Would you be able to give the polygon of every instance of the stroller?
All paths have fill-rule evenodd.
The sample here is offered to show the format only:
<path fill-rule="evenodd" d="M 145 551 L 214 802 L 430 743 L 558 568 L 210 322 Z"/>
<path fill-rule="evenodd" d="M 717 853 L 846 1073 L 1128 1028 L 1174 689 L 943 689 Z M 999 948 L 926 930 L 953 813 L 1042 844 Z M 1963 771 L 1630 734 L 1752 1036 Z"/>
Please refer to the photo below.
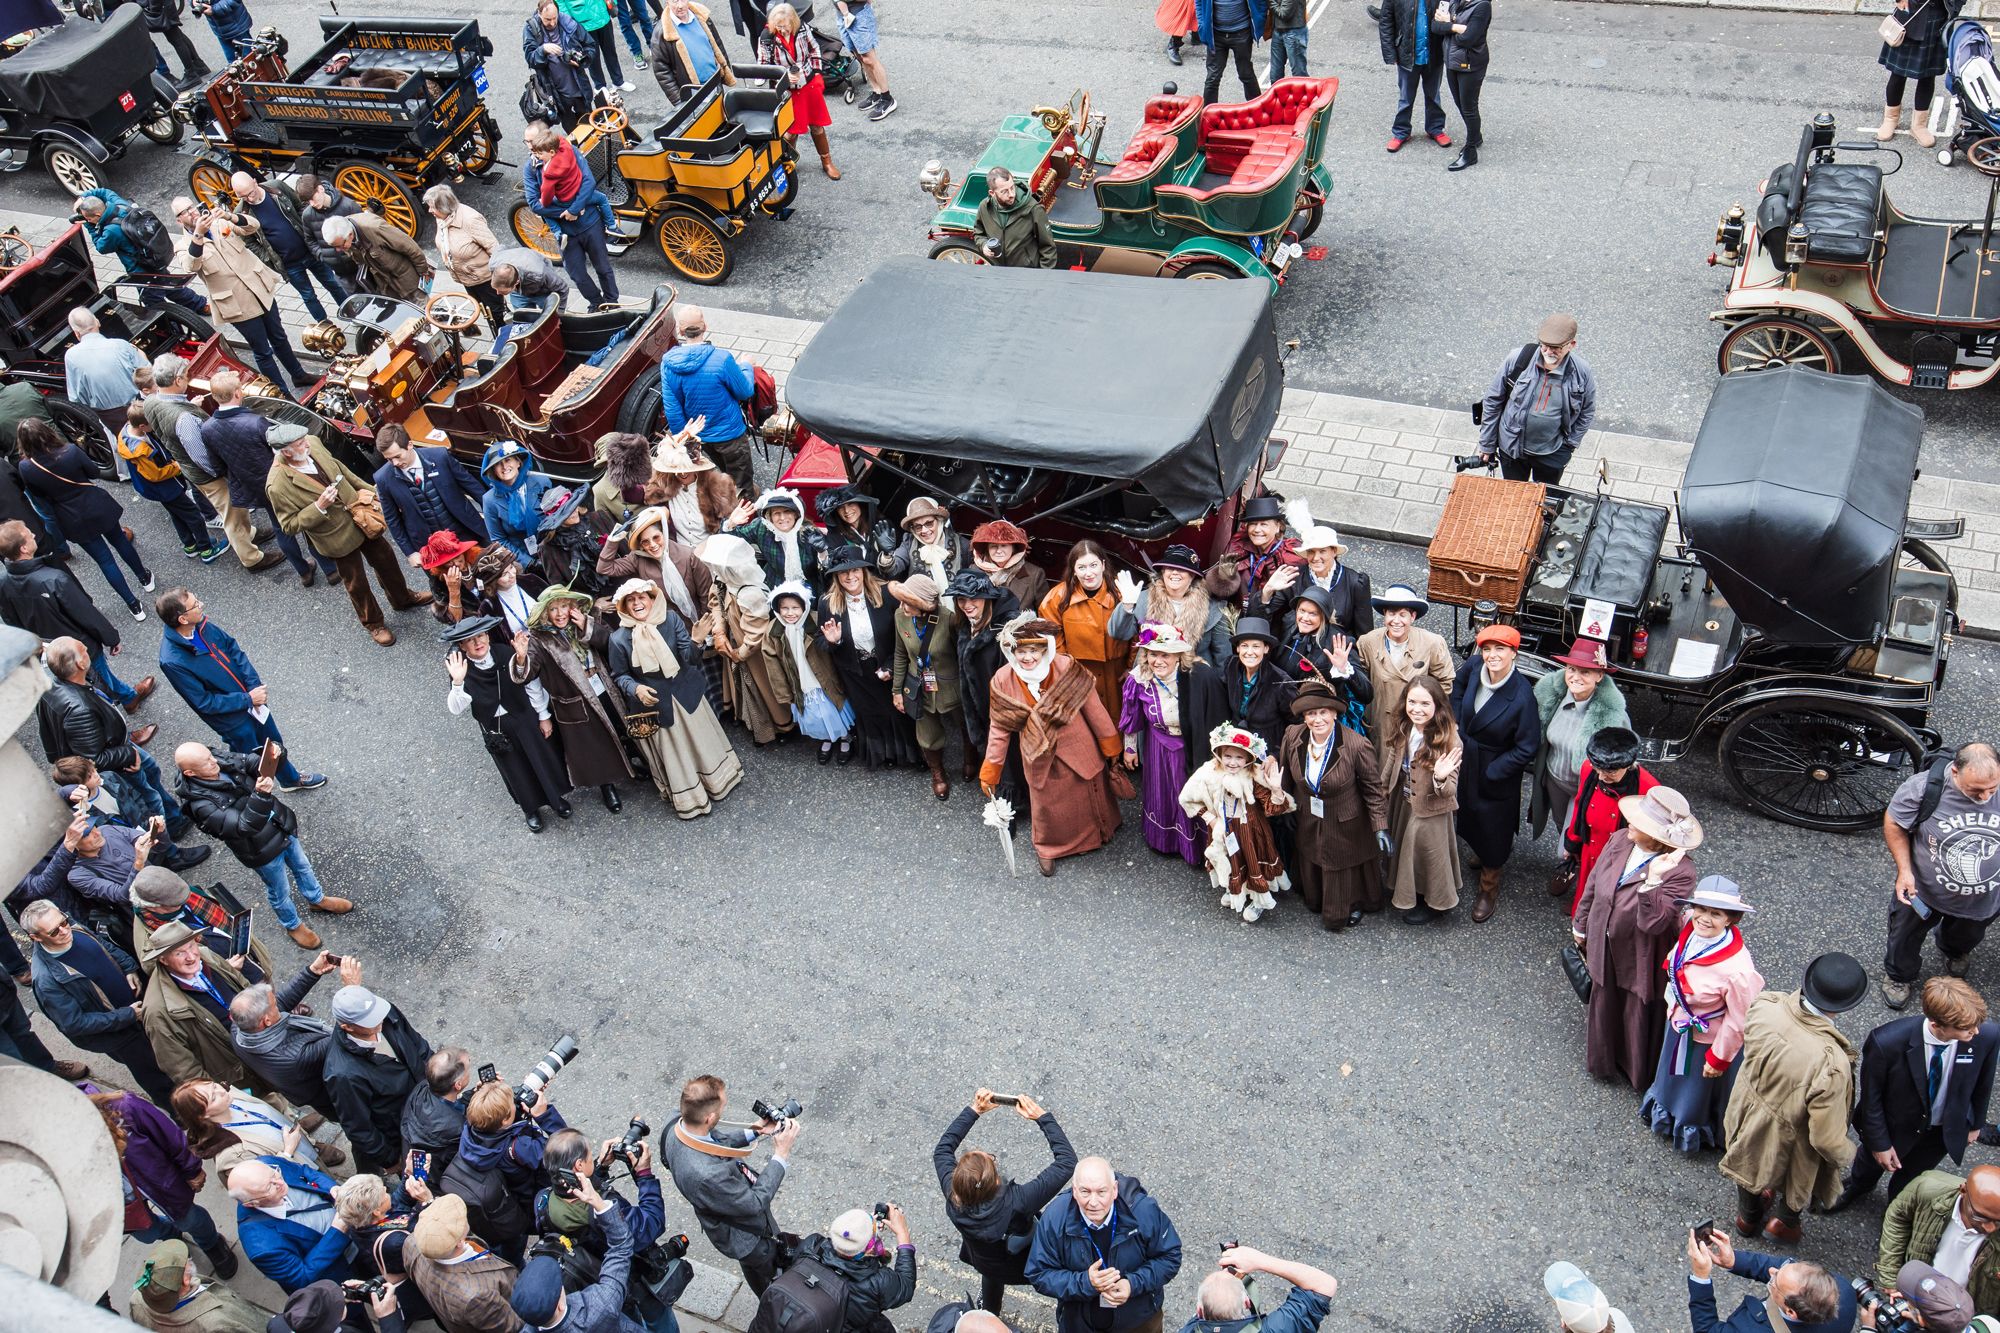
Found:
<path fill-rule="evenodd" d="M 817 47 L 822 61 L 822 77 L 826 93 L 831 94 L 838 90 L 846 103 L 852 105 L 865 84 L 858 61 L 843 45 L 838 35 L 830 35 L 813 25 L 814 9 L 811 3 L 801 3 L 797 6 L 801 24 Z"/>
<path fill-rule="evenodd" d="M 1980 22 L 1960 18 L 1949 25 L 1946 34 L 1948 64 L 1945 79 L 1946 96 L 1932 105 L 1930 129 L 1939 141 L 1936 152 L 1939 163 L 1947 166 L 1981 140 L 1992 140 L 2000 135 L 2000 76 L 1993 63 L 1994 51 L 1990 35 Z M 1989 143 L 1980 156 L 2000 162 L 2000 143 Z"/>

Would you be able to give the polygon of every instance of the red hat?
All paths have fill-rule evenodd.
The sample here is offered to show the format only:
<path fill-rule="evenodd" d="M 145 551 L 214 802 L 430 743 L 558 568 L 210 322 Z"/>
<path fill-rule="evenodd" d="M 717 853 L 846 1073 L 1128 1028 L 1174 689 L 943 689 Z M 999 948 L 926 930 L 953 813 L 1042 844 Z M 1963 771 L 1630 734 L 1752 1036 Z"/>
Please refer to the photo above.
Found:
<path fill-rule="evenodd" d="M 420 552 L 421 565 L 428 571 L 440 570 L 467 553 L 476 552 L 481 548 L 478 542 L 460 540 L 455 534 L 445 531 L 439 531 L 432 534 Z"/>
<path fill-rule="evenodd" d="M 1556 664 L 1572 666 L 1582 669 L 1609 672 L 1615 670 L 1608 661 L 1603 642 L 1585 637 L 1574 640 L 1567 653 L 1550 659 Z"/>
<path fill-rule="evenodd" d="M 1519 631 L 1511 625 L 1493 624 L 1481 629 L 1475 637 L 1475 646 L 1483 646 L 1489 643 L 1498 643 L 1519 650 L 1522 640 Z"/>
<path fill-rule="evenodd" d="M 1029 538 L 1023 529 L 1005 520 L 993 520 L 981 524 L 974 530 L 969 543 L 975 546 L 997 544 L 1025 547 L 1029 546 Z"/>

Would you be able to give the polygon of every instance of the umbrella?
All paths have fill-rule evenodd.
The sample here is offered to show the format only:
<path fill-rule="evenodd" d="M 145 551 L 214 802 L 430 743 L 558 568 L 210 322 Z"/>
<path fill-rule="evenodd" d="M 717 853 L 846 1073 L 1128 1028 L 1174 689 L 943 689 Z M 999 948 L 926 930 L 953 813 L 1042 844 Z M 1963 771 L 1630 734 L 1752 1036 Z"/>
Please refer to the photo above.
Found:
<path fill-rule="evenodd" d="M 1010 876 L 1019 876 L 1011 836 L 1011 826 L 1015 818 L 1015 813 L 1010 801 L 996 796 L 989 800 L 982 809 L 982 822 L 988 826 L 996 829 L 1007 863 Z"/>

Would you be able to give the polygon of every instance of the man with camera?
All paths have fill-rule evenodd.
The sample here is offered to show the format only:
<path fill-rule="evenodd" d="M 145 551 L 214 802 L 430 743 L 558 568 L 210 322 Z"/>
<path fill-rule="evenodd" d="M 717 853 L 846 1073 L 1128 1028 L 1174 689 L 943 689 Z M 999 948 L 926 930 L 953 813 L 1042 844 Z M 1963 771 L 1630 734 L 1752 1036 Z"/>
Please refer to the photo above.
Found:
<path fill-rule="evenodd" d="M 1780 1258 L 1748 1251 L 1736 1251 L 1725 1229 L 1706 1224 L 1690 1230 L 1687 1244 L 1690 1314 L 1693 1333 L 1743 1333 L 1777 1327 L 1774 1316 L 1792 1333 L 1847 1333 L 1856 1326 L 1857 1304 L 1855 1291 L 1817 1264 Z M 1719 1318 L 1712 1274 L 1717 1264 L 1735 1275 L 1767 1284 L 1767 1300 L 1748 1295 L 1726 1321 Z"/>
<path fill-rule="evenodd" d="M 378 1279 L 367 1283 L 351 1282 L 345 1285 L 328 1280 L 319 1280 L 291 1294 L 279 1316 L 272 1318 L 264 1333 L 403 1333 L 407 1321 L 398 1304 L 395 1285 Z"/>
<path fill-rule="evenodd" d="M 759 1314 L 758 1324 L 781 1294 L 791 1298 L 794 1305 L 808 1305 L 829 1274 L 839 1279 L 840 1323 L 831 1333 L 894 1333 L 885 1312 L 906 1305 L 915 1293 L 916 1253 L 903 1212 L 896 1204 L 877 1203 L 872 1211 L 852 1208 L 835 1219 L 827 1235 L 814 1234 L 802 1240 L 797 1260 L 775 1284 Z M 886 1225 L 897 1245 L 892 1258 L 877 1232 Z M 790 1293 L 784 1290 L 795 1283 L 800 1286 Z"/>
<path fill-rule="evenodd" d="M 1002 167 L 993 167 L 988 174 L 988 197 L 978 207 L 975 223 L 981 254 L 991 263 L 1003 266 L 1052 269 L 1058 266 L 1058 253 L 1051 233 L 1047 213 L 1035 196 L 1023 189 L 1011 172 Z"/>
<path fill-rule="evenodd" d="M 456 1155 L 439 1179 L 439 1190 L 464 1199 L 473 1230 L 499 1254 L 517 1265 L 523 1256 L 548 1136 L 568 1126 L 547 1100 L 545 1084 L 536 1084 L 531 1100 L 522 1106 L 518 1090 L 498 1080 L 490 1065 L 481 1068 L 479 1085 L 467 1100 L 466 1121 Z"/>
<path fill-rule="evenodd" d="M 1456 461 L 1459 469 L 1497 464 L 1504 479 L 1560 484 L 1565 467 L 1590 428 L 1596 411 L 1596 382 L 1590 369 L 1575 353 L 1579 325 L 1573 315 L 1560 312 L 1548 315 L 1537 330 L 1536 341 L 1521 348 L 1502 364 L 1474 413 L 1479 430 L 1477 454 Z"/>
<path fill-rule="evenodd" d="M 1260 1333 L 1315 1333 L 1330 1311 L 1330 1300 L 1338 1291 L 1337 1279 L 1322 1270 L 1299 1262 L 1283 1260 L 1248 1246 L 1226 1242 L 1215 1270 L 1200 1283 L 1196 1313 L 1182 1328 L 1181 1333 L 1246 1333 L 1254 1327 Z M 1247 1277 L 1256 1273 L 1267 1273 L 1290 1284 L 1292 1289 L 1282 1304 L 1267 1313 L 1258 1313 L 1252 1304 Z"/>
<path fill-rule="evenodd" d="M 1910 1261 L 1899 1270 L 1894 1286 L 1886 1291 L 1861 1279 L 1855 1283 L 1861 1328 L 1871 1328 L 1883 1333 L 1913 1333 L 1917 1330 L 1927 1330 L 1931 1333 L 1964 1333 L 1978 1316 L 1972 1301 L 1964 1286 L 1925 1264 Z"/>
<path fill-rule="evenodd" d="M 531 1328 L 579 1333 L 645 1333 L 644 1327 L 623 1314 L 634 1249 L 633 1238 L 620 1211 L 598 1192 L 587 1173 L 573 1173 L 575 1201 L 590 1209 L 594 1225 L 603 1231 L 606 1249 L 597 1281 L 579 1292 L 565 1292 L 561 1265 L 553 1256 L 539 1255 L 526 1264 L 510 1293 L 512 1308 Z"/>
<path fill-rule="evenodd" d="M 356 1172 L 393 1175 L 402 1161 L 401 1115 L 412 1089 L 420 1083 L 432 1052 L 429 1042 L 415 1030 L 397 1007 L 361 985 L 345 985 L 333 996 L 332 1015 L 337 1029 L 326 1051 L 323 1073 L 333 1104 L 329 1111 L 339 1120 L 355 1150 Z"/>
<path fill-rule="evenodd" d="M 739 1262 L 745 1281 L 759 1298 L 777 1275 L 781 1242 L 771 1208 L 799 1134 L 797 1114 L 779 1118 L 762 1101 L 752 1104 L 760 1119 L 751 1127 L 721 1128 L 720 1119 L 727 1102 L 726 1085 L 718 1076 L 700 1075 L 684 1084 L 679 1115 L 661 1132 L 664 1159 L 678 1189 L 695 1213 L 705 1235 L 720 1253 Z M 751 1168 L 746 1161 L 759 1137 L 768 1137 L 773 1145 L 770 1160 L 761 1173 Z"/>
<path fill-rule="evenodd" d="M 1116 1175 L 1104 1157 L 1089 1157 L 1079 1162 L 1068 1199 L 1055 1200 L 1038 1220 L 1029 1254 L 1026 1274 L 1037 1290 L 1057 1301 L 1057 1333 L 1160 1333 L 1163 1323 L 1163 1291 L 1181 1267 L 1182 1246 L 1174 1226 L 1136 1177 Z"/>
<path fill-rule="evenodd" d="M 654 1249 L 666 1227 L 662 1189 L 653 1171 L 646 1121 L 634 1118 L 624 1138 L 604 1141 L 594 1156 L 582 1132 L 568 1128 L 551 1135 L 544 1149 L 543 1164 L 553 1184 L 536 1195 L 534 1211 L 535 1228 L 541 1235 L 532 1256 L 552 1258 L 560 1265 L 564 1290 L 575 1294 L 600 1281 L 610 1239 L 598 1213 L 583 1200 L 579 1182 L 589 1181 L 626 1226 L 635 1258 L 624 1309 L 635 1325 L 652 1333 L 676 1333 L 671 1297 L 679 1293 L 664 1285 L 674 1263 L 686 1250 L 685 1236 Z M 609 1186 L 609 1170 L 615 1162 L 624 1161 L 636 1185 L 637 1204 L 628 1202 Z"/>

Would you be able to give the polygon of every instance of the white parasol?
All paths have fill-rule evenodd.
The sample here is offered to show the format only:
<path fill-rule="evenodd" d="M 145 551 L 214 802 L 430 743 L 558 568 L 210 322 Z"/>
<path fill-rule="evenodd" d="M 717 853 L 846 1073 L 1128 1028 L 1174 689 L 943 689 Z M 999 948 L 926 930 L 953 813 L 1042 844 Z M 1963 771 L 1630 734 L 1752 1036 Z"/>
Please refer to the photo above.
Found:
<path fill-rule="evenodd" d="M 990 799 L 982 809 L 982 823 L 996 829 L 1006 860 L 1010 876 L 1019 876 L 1011 836 L 1011 826 L 1015 818 L 1015 813 L 1010 801 L 997 796 Z"/>

